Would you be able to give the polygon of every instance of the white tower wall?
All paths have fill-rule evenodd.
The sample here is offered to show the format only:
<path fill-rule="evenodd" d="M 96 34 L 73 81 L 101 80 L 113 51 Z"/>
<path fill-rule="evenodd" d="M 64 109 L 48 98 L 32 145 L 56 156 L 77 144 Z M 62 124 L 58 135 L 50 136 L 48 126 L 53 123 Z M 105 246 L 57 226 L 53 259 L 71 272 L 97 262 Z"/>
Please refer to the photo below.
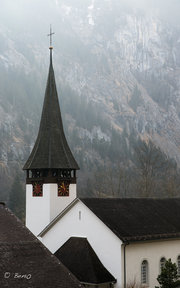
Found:
<path fill-rule="evenodd" d="M 29 230 L 36 236 L 63 210 L 77 197 L 76 188 L 76 184 L 70 184 L 69 189 L 69 196 L 58 196 L 58 191 L 57 184 L 52 183 L 50 184 L 43 184 L 43 196 L 33 196 L 33 184 L 26 184 L 26 225 Z"/>
<path fill-rule="evenodd" d="M 57 184 L 44 184 L 43 188 L 46 185 L 54 185 L 53 187 L 51 186 L 48 188 L 51 190 L 50 193 L 50 221 L 51 221 L 62 211 L 77 197 L 76 188 L 76 184 L 70 184 L 69 189 L 69 196 L 57 196 Z"/>

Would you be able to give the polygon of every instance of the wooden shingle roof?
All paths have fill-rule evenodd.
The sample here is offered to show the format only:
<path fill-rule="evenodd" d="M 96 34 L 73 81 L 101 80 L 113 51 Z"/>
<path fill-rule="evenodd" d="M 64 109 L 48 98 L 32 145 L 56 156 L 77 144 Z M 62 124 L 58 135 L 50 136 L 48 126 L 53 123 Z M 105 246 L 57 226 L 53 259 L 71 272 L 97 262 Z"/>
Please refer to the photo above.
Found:
<path fill-rule="evenodd" d="M 8 287 L 15 288 L 19 287 L 24 288 L 32 287 L 43 288 L 76 288 L 81 287 L 79 282 L 71 272 L 52 254 L 42 244 L 22 223 L 20 220 L 13 215 L 11 211 L 1 204 L 0 205 L 0 287 Z"/>
<path fill-rule="evenodd" d="M 33 149 L 23 169 L 25 170 L 40 169 L 74 169 L 79 169 L 78 165 L 72 154 L 65 137 L 62 121 L 59 103 L 58 98 L 53 67 L 52 60 L 52 50 L 50 50 L 50 61 L 49 72 L 46 89 L 43 107 L 41 118 L 40 126 L 38 136 Z"/>
<path fill-rule="evenodd" d="M 77 278 L 81 283 L 92 284 L 111 283 L 115 283 L 116 280 L 111 274 L 103 265 L 99 259 L 86 238 L 78 237 L 71 237 L 63 246 L 56 251 L 55 255 Z"/>
<path fill-rule="evenodd" d="M 151 198 L 116 198 L 87 198 L 81 200 L 89 209 L 111 229 L 123 242 L 137 241 L 156 240 L 161 239 L 180 238 L 180 198 L 153 199 Z"/>

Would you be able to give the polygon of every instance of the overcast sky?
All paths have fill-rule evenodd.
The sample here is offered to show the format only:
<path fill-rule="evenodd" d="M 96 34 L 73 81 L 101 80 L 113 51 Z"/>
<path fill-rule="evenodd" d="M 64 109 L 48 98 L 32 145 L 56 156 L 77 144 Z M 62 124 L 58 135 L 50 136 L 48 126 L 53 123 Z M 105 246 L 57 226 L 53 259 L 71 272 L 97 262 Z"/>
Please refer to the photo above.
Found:
<path fill-rule="evenodd" d="M 180 0 L 124 0 L 122 1 L 129 2 L 129 4 L 137 8 L 142 8 L 146 10 L 146 11 L 153 10 L 158 10 L 161 15 L 166 18 L 171 20 L 180 21 L 179 19 L 180 9 Z"/>
<path fill-rule="evenodd" d="M 38 26 L 43 26 L 46 22 L 45 30 L 49 25 L 49 23 L 53 23 L 57 10 L 55 5 L 56 1 L 66 4 L 80 7 L 82 2 L 84 7 L 87 2 L 87 8 L 92 0 L 0 0 L 0 23 L 6 24 L 10 24 L 13 28 L 16 26 L 20 29 L 20 25 L 25 25 L 30 26 L 34 31 L 36 25 L 38 31 Z M 94 0 L 96 2 L 101 2 L 101 6 L 104 1 L 112 1 L 112 3 L 115 1 L 123 5 L 127 6 L 137 8 L 147 12 L 156 13 L 156 12 L 167 21 L 170 21 L 175 24 L 180 24 L 180 16 L 179 18 L 180 10 L 180 0 Z"/>

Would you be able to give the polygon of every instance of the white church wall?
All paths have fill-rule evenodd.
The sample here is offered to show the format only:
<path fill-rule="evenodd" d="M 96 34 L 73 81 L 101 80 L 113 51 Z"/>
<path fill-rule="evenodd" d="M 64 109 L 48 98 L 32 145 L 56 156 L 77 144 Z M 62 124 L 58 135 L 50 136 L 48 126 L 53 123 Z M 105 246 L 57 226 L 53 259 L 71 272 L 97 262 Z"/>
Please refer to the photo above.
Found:
<path fill-rule="evenodd" d="M 52 226 L 50 230 L 43 235 L 41 240 L 46 247 L 54 254 L 69 238 L 73 236 L 80 237 L 86 237 L 96 253 L 99 258 L 103 264 L 108 270 L 117 280 L 116 288 L 121 286 L 121 243 L 122 243 L 118 237 L 98 218 L 80 201 L 77 201 L 77 203 Z"/>
<path fill-rule="evenodd" d="M 141 283 L 141 264 L 143 260 L 148 260 L 148 270 L 149 288 L 153 288 L 158 285 L 157 278 L 160 272 L 160 260 L 163 256 L 167 260 L 171 257 L 172 262 L 177 264 L 177 258 L 180 254 L 180 240 L 163 240 L 161 241 L 145 242 L 130 244 L 126 247 L 126 260 L 127 284 L 135 280 L 137 283 Z"/>
<path fill-rule="evenodd" d="M 48 224 L 50 219 L 50 204 L 49 206 L 50 200 L 50 196 L 48 187 L 43 185 L 43 196 L 39 197 L 33 197 L 33 188 L 32 184 L 27 184 L 26 187 L 26 225 L 29 230 L 35 235 L 37 236 Z"/>
<path fill-rule="evenodd" d="M 39 196 L 33 197 L 32 192 L 33 187 L 32 184 L 27 184 L 26 187 L 26 226 L 31 230 L 33 234 L 37 236 L 50 222 L 76 198 L 76 184 L 70 184 L 69 191 L 69 196 L 62 196 L 58 197 L 58 191 L 57 184 L 51 184 L 43 184 L 43 196 L 37 197 Z"/>
<path fill-rule="evenodd" d="M 51 185 L 50 203 L 50 221 L 51 221 L 73 201 L 76 197 L 76 184 L 70 184 L 69 189 L 69 196 L 59 196 L 58 198 L 58 191 L 57 184 L 45 184 L 47 185 Z"/>

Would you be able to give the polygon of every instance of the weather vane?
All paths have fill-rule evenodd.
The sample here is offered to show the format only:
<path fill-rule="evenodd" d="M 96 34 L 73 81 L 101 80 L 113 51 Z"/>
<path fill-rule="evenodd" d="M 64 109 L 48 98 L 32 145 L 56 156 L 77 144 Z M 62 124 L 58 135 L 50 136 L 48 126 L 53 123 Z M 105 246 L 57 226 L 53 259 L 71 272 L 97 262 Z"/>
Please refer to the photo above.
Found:
<path fill-rule="evenodd" d="M 56 33 L 52 32 L 52 28 L 50 24 L 50 34 L 46 35 L 49 37 L 50 37 L 50 49 L 53 49 L 52 44 L 52 35 Z"/>

